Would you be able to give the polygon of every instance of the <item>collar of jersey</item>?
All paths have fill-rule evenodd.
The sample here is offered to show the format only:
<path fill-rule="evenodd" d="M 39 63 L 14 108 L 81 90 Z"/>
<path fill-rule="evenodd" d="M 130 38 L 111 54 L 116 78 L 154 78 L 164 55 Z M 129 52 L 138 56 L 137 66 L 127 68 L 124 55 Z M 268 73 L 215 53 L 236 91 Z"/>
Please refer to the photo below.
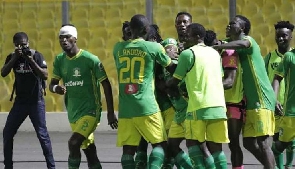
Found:
<path fill-rule="evenodd" d="M 131 42 L 133 42 L 144 41 L 144 39 L 140 38 L 135 39 L 131 40 Z"/>
<path fill-rule="evenodd" d="M 275 51 L 276 52 L 278 56 L 283 57 L 284 55 L 279 52 L 277 48 Z M 287 51 L 290 51 L 294 49 L 293 47 L 289 47 L 291 48 Z"/>
<path fill-rule="evenodd" d="M 197 46 L 207 46 L 203 43 L 198 43 Z"/>
<path fill-rule="evenodd" d="M 77 58 L 81 55 L 82 51 L 82 49 L 80 49 L 78 53 L 74 56 L 72 57 L 66 56 L 67 59 L 72 60 L 76 59 Z"/>

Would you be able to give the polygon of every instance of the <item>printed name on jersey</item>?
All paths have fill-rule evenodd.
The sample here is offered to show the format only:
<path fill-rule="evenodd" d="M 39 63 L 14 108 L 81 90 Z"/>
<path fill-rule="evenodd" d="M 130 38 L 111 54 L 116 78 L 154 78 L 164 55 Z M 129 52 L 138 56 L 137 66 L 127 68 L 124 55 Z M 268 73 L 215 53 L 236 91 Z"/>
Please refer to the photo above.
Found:
<path fill-rule="evenodd" d="M 73 76 L 76 77 L 80 77 L 81 75 L 80 68 L 74 68 L 73 71 Z"/>
<path fill-rule="evenodd" d="M 128 94 L 134 94 L 138 92 L 138 85 L 136 84 L 126 84 L 125 87 L 125 93 Z"/>
<path fill-rule="evenodd" d="M 70 86 L 83 86 L 83 80 L 81 81 L 71 81 L 67 82 L 63 85 L 67 86 L 65 87 Z"/>

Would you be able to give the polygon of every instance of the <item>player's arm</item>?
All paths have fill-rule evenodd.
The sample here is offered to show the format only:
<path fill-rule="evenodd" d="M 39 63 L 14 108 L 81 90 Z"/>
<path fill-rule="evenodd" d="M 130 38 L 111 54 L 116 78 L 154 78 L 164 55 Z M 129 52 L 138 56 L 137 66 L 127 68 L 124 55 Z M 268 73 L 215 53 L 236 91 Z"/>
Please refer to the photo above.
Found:
<path fill-rule="evenodd" d="M 186 73 L 190 71 L 194 64 L 194 57 L 195 57 L 191 50 L 185 50 L 180 54 L 177 66 L 172 78 L 168 79 L 166 82 L 166 86 L 169 87 L 173 87 L 177 86 L 186 75 Z"/>
<path fill-rule="evenodd" d="M 117 120 L 116 116 L 114 112 L 113 97 L 111 84 L 110 83 L 107 77 L 105 80 L 104 78 L 104 80 L 100 82 L 103 88 L 106 100 L 107 108 L 107 112 L 108 124 L 110 125 L 112 129 L 116 129 L 118 127 Z"/>
<path fill-rule="evenodd" d="M 58 56 L 57 56 L 54 61 L 53 64 L 53 79 L 52 77 L 49 85 L 49 91 L 53 93 L 58 93 L 56 94 L 64 95 L 66 92 L 66 87 L 64 86 L 59 85 L 59 82 L 62 76 L 61 75 L 61 70 L 60 72 L 61 67 L 60 62 L 58 58 Z"/>
<path fill-rule="evenodd" d="M 249 48 L 251 45 L 251 43 L 249 39 L 241 39 L 243 40 L 238 40 L 229 42 L 224 44 L 216 45 L 213 46 L 213 48 L 218 50 L 223 49 L 236 49 Z"/>
<path fill-rule="evenodd" d="M 37 75 L 38 76 L 42 79 L 45 80 L 47 80 L 48 76 L 47 66 L 45 61 L 41 53 L 37 52 L 35 52 L 34 56 L 28 57 L 30 56 L 27 56 L 25 57 L 27 61 L 28 61 L 30 65 L 33 69 L 34 71 Z M 38 59 L 36 60 L 34 60 L 34 57 Z"/>
<path fill-rule="evenodd" d="M 6 77 L 11 71 L 15 63 L 18 59 L 20 56 L 17 55 L 13 53 L 13 54 L 8 55 L 5 61 L 5 63 L 1 69 L 1 75 L 2 77 Z"/>
<path fill-rule="evenodd" d="M 275 71 L 275 75 L 273 80 L 272 85 L 276 98 L 277 98 L 279 91 L 280 87 L 280 83 L 283 79 L 285 77 L 286 71 L 284 70 L 288 70 L 288 56 L 289 55 L 285 54 L 283 61 L 280 63 L 278 67 Z M 282 116 L 283 114 L 283 108 L 280 102 L 277 99 L 275 113 Z"/>
<path fill-rule="evenodd" d="M 94 56 L 92 59 L 92 68 L 98 81 L 99 82 L 100 82 L 103 88 L 106 100 L 107 108 L 107 115 L 108 123 L 112 129 L 116 129 L 118 125 L 117 122 L 118 124 L 117 118 L 114 112 L 113 97 L 111 84 L 110 83 L 108 77 L 106 73 L 103 65 L 100 61 L 97 56 Z"/>
<path fill-rule="evenodd" d="M 66 93 L 66 89 L 65 86 L 63 86 L 59 85 L 59 81 L 61 81 L 57 78 L 52 78 L 49 85 L 49 91 L 53 93 L 58 93 L 56 94 L 64 95 Z"/>
<path fill-rule="evenodd" d="M 232 88 L 233 85 L 236 77 L 236 69 L 224 69 L 224 73 L 223 84 L 225 90 Z"/>

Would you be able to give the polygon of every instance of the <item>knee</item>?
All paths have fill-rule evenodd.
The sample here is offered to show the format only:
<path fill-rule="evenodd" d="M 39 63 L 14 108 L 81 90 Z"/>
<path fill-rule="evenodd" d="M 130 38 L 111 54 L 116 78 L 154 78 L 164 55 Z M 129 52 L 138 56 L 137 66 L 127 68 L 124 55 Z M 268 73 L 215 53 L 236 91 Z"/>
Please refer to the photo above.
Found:
<path fill-rule="evenodd" d="M 132 146 L 127 145 L 123 146 L 123 154 L 126 154 L 134 156 L 137 148 L 136 146 Z"/>
<path fill-rule="evenodd" d="M 251 143 L 253 142 L 249 142 L 245 140 L 243 142 L 243 147 L 249 151 L 251 152 L 252 150 L 256 149 L 256 146 Z"/>
<path fill-rule="evenodd" d="M 81 144 L 81 142 L 80 142 L 76 139 L 71 139 L 68 141 L 68 145 L 69 149 L 80 148 Z"/>
<path fill-rule="evenodd" d="M 228 144 L 230 149 L 233 150 L 237 148 L 238 147 L 240 147 L 239 139 L 237 138 L 232 138 L 231 140 L 230 138 L 230 143 Z"/>

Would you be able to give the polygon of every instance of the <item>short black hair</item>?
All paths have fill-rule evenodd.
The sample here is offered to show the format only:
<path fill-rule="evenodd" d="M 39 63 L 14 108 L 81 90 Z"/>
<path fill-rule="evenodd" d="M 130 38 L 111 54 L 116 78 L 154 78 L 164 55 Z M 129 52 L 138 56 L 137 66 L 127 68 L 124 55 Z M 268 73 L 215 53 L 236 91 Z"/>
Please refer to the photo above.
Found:
<path fill-rule="evenodd" d="M 211 30 L 207 30 L 206 33 L 204 40 L 205 45 L 210 46 L 212 43 L 217 37 L 215 32 Z"/>
<path fill-rule="evenodd" d="M 159 32 L 159 28 L 158 25 L 154 24 L 153 24 L 149 26 L 149 31 L 147 36 L 147 40 L 154 38 L 155 38 L 158 43 L 162 42 L 163 40 Z"/>
<path fill-rule="evenodd" d="M 292 31 L 290 32 L 293 32 L 294 27 L 293 23 L 292 25 L 289 21 L 281 21 L 277 22 L 274 26 L 276 30 L 282 28 L 286 28 Z"/>
<path fill-rule="evenodd" d="M 190 13 L 182 11 L 182 12 L 177 13 L 175 20 L 176 18 L 177 20 L 177 17 L 181 15 L 185 15 L 189 17 L 192 22 L 192 15 Z"/>
<path fill-rule="evenodd" d="M 196 36 L 199 35 L 200 39 L 204 39 L 206 35 L 206 30 L 203 25 L 202 25 L 198 23 L 193 23 L 189 25 L 187 29 L 189 29 L 189 27 L 192 31 L 192 36 Z"/>
<path fill-rule="evenodd" d="M 122 31 L 124 31 L 126 27 L 129 27 L 130 23 L 129 21 L 124 21 L 123 25 L 122 26 Z"/>
<path fill-rule="evenodd" d="M 13 42 L 18 41 L 16 40 L 24 39 L 28 40 L 28 35 L 24 32 L 19 32 L 15 33 L 15 35 L 13 37 Z"/>
<path fill-rule="evenodd" d="M 236 17 L 237 17 L 245 22 L 245 23 L 244 27 L 245 25 L 244 31 L 245 35 L 248 35 L 250 31 L 251 27 L 251 21 L 250 23 L 249 19 L 244 16 L 240 15 L 236 15 Z"/>
<path fill-rule="evenodd" d="M 71 24 L 67 23 L 69 24 L 64 24 L 60 27 L 69 26 L 75 27 L 75 25 Z"/>
<path fill-rule="evenodd" d="M 141 14 L 137 14 L 135 15 L 131 18 L 130 25 L 130 29 L 133 31 L 139 31 L 139 32 L 143 30 L 145 27 L 149 26 L 149 21 L 146 16 L 145 16 Z"/>

